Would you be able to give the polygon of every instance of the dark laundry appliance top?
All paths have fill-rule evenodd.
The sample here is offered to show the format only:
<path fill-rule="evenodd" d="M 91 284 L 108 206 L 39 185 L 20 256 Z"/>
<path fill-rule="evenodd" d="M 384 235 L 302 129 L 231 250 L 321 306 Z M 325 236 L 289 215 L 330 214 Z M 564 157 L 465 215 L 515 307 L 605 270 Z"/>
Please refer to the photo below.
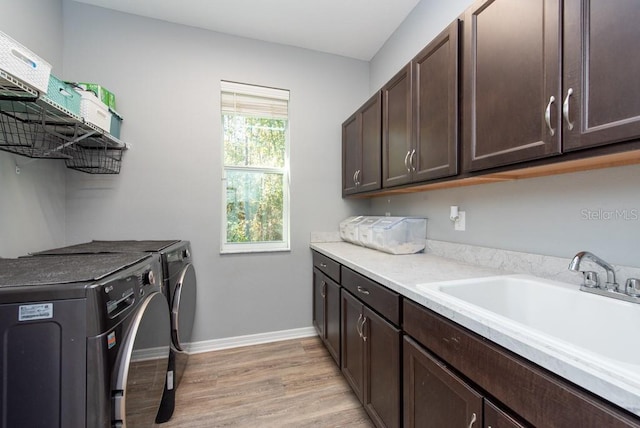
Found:
<path fill-rule="evenodd" d="M 49 255 L 72 254 L 87 254 L 110 253 L 139 252 L 157 252 L 162 250 L 179 241 L 180 240 L 92 240 L 94 241 L 33 253 L 31 255 Z"/>
<path fill-rule="evenodd" d="M 41 257 L 24 257 L 13 259 L 0 259 L 0 287 L 63 284 L 67 283 L 96 281 L 110 274 L 126 268 L 151 256 L 143 253 L 110 253 L 106 254 L 81 254 L 70 256 L 65 255 Z"/>

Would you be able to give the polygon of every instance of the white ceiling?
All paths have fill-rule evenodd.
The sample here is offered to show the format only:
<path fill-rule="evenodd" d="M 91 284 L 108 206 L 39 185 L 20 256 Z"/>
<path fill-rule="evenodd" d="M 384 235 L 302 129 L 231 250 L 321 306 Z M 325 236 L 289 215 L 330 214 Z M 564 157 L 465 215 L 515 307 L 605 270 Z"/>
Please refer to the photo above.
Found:
<path fill-rule="evenodd" d="M 368 61 L 372 58 L 420 0 L 74 0 L 80 2 L 129 13 L 229 34 L 320 51 Z"/>

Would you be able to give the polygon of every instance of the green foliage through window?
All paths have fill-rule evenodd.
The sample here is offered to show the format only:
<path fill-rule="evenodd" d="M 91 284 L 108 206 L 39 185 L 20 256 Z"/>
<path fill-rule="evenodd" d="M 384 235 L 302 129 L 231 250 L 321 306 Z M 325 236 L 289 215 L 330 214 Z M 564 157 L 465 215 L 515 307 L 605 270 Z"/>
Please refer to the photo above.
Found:
<path fill-rule="evenodd" d="M 224 154 L 224 168 L 226 187 L 226 243 L 231 244 L 283 242 L 288 240 L 287 224 L 288 216 L 285 211 L 287 184 L 287 119 L 279 117 L 271 117 L 267 114 L 261 115 L 234 114 L 223 109 L 222 119 Z"/>

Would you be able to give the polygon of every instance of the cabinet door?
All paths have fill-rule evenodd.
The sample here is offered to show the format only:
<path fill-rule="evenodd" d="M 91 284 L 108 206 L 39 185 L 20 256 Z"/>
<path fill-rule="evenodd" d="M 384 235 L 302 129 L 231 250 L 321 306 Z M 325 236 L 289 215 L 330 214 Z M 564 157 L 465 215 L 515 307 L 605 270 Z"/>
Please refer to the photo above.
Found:
<path fill-rule="evenodd" d="M 357 172 L 360 168 L 361 162 L 361 154 L 360 123 L 361 119 L 359 113 L 357 112 L 344 122 L 342 126 L 342 175 L 343 173 L 342 182 L 343 196 L 357 192 L 357 183 L 356 176 Z"/>
<path fill-rule="evenodd" d="M 485 399 L 484 404 L 484 428 L 525 428 L 526 426 L 517 421 L 509 415 L 507 414 Z"/>
<path fill-rule="evenodd" d="M 410 64 L 405 67 L 388 82 L 382 90 L 383 110 L 382 135 L 383 151 L 382 159 L 383 165 L 383 187 L 389 187 L 410 182 L 412 170 L 410 164 L 412 152 L 412 125 L 411 68 Z"/>
<path fill-rule="evenodd" d="M 341 339 L 342 343 L 341 350 L 342 355 L 341 362 L 342 371 L 347 381 L 360 401 L 363 402 L 364 369 L 363 360 L 364 350 L 363 341 L 361 335 L 361 325 L 364 316 L 362 312 L 362 304 L 349 293 L 342 289 L 341 292 Z"/>
<path fill-rule="evenodd" d="M 640 57 L 637 53 L 640 39 L 640 8 L 637 0 L 565 0 L 564 93 L 564 137 L 563 147 L 566 151 L 640 138 Z"/>
<path fill-rule="evenodd" d="M 424 350 L 415 342 L 406 335 L 403 342 L 404 410 L 404 426 L 408 428 L 416 427 L 423 428 L 440 428 L 444 427 L 453 428 L 481 427 L 483 418 L 483 399 L 481 395 L 470 387 Z"/>
<path fill-rule="evenodd" d="M 326 284 L 326 278 L 317 268 L 313 268 L 313 324 L 320 338 L 324 341 L 325 339 L 325 306 Z"/>
<path fill-rule="evenodd" d="M 414 169 L 413 181 L 420 181 L 456 175 L 458 171 L 458 82 L 459 22 L 457 19 L 412 60 L 414 101 L 413 109 L 415 128 L 415 154 L 412 159 Z"/>
<path fill-rule="evenodd" d="M 464 25 L 463 90 L 464 108 L 463 119 L 464 171 L 475 171 L 548 156 L 560 153 L 560 76 L 561 72 L 559 54 L 561 17 L 559 0 L 486 0 L 475 4 L 466 11 Z"/>
<path fill-rule="evenodd" d="M 328 278 L 326 282 L 325 303 L 325 335 L 326 339 L 325 344 L 330 353 L 338 365 L 340 367 L 340 286 Z"/>
<path fill-rule="evenodd" d="M 374 422 L 379 427 L 385 427 L 389 428 L 400 427 L 401 423 L 400 418 L 400 386 L 401 372 L 400 361 L 401 331 L 371 310 L 364 307 L 364 320 L 362 329 L 365 346 L 364 364 L 365 370 L 365 380 L 364 407 Z"/>
<path fill-rule="evenodd" d="M 362 162 L 358 178 L 359 192 L 377 190 L 381 188 L 381 123 L 382 119 L 381 112 L 381 93 L 379 92 L 370 98 L 361 109 L 361 121 L 362 149 L 361 156 Z"/>
<path fill-rule="evenodd" d="M 381 189 L 381 93 L 379 92 L 373 96 L 353 115 L 342 124 L 342 160 L 343 164 L 342 174 L 343 196 L 356 193 Z"/>

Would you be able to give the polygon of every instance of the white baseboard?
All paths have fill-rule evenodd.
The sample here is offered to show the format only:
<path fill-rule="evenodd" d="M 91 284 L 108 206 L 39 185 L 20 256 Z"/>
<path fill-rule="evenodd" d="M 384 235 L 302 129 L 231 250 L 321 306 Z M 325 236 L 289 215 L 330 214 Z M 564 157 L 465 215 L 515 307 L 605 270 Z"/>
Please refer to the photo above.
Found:
<path fill-rule="evenodd" d="M 137 349 L 132 352 L 131 361 L 134 362 L 139 362 L 158 359 L 167 358 L 168 354 L 168 348 L 164 347 L 158 347 L 154 348 Z"/>
<path fill-rule="evenodd" d="M 294 339 L 309 337 L 317 335 L 315 328 L 311 327 L 301 328 L 263 333 L 203 341 L 189 343 L 189 354 L 194 354 L 232 348 L 280 341 Z"/>

